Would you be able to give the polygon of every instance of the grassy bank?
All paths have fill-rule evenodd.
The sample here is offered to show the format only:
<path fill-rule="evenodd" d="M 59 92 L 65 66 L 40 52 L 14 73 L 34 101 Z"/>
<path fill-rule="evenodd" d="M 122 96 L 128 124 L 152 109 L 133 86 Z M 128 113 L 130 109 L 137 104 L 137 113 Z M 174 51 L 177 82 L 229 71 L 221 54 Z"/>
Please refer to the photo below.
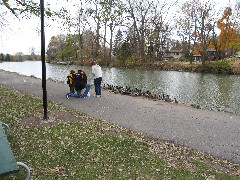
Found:
<path fill-rule="evenodd" d="M 116 60 L 115 60 L 111 63 L 105 61 L 99 60 L 101 59 L 96 60 L 100 65 L 108 67 L 110 66 L 119 67 L 131 68 L 150 69 L 158 70 L 171 71 L 175 71 L 192 72 L 203 73 L 224 74 L 231 74 L 240 75 L 240 59 L 236 57 L 230 57 L 222 60 L 210 61 L 206 61 L 204 66 L 201 62 L 195 62 L 195 61 L 191 63 L 188 61 L 157 61 L 153 62 L 148 60 L 144 63 L 139 60 L 138 60 L 131 58 L 129 61 L 123 62 Z M 73 62 L 66 62 L 66 64 L 70 65 L 75 64 L 73 65 L 87 66 L 91 66 L 91 60 L 87 59 L 89 60 L 85 60 Z M 59 62 L 56 61 L 52 61 L 48 63 L 58 64 Z"/>
<path fill-rule="evenodd" d="M 0 86 L 0 116 L 2 121 L 8 124 L 11 128 L 13 133 L 8 138 L 17 160 L 24 162 L 30 166 L 32 174 L 32 179 L 116 179 L 220 179 L 240 179 L 240 165 L 230 163 L 190 149 L 185 147 L 175 145 L 169 142 L 153 139 L 143 134 L 134 132 L 130 130 L 113 125 L 101 120 L 92 118 L 80 113 L 53 103 L 48 103 L 49 113 L 49 119 L 46 123 L 41 119 L 43 115 L 41 99 Z M 22 169 L 20 173 L 5 177 L 5 179 L 20 179 L 24 177 L 24 173 Z"/>
<path fill-rule="evenodd" d="M 240 60 L 236 58 L 230 58 L 228 59 L 216 61 L 206 61 L 204 67 L 201 62 L 191 62 L 193 63 L 187 62 L 158 62 L 146 64 L 143 66 L 142 67 L 149 69 L 153 69 L 171 71 L 176 71 L 193 72 L 197 72 L 202 73 L 202 72 L 206 73 L 221 74 L 240 74 Z"/>
<path fill-rule="evenodd" d="M 235 57 L 230 57 L 232 58 L 225 58 L 224 60 L 210 61 L 206 61 L 204 66 L 201 62 L 194 62 L 190 63 L 189 61 L 160 61 L 150 62 L 146 61 L 145 63 L 142 63 L 133 59 L 131 63 L 125 64 L 126 67 L 133 68 L 155 69 L 156 70 L 174 71 L 195 72 L 203 73 L 224 74 L 240 74 L 240 59 Z M 121 63 L 119 62 L 115 62 L 114 65 L 118 67 L 119 65 L 121 68 Z"/>

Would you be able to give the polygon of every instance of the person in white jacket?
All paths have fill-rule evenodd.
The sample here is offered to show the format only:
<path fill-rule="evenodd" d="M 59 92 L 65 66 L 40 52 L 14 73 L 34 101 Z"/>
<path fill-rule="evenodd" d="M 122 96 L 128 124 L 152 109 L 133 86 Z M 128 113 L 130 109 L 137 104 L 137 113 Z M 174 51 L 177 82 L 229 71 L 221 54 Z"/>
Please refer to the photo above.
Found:
<path fill-rule="evenodd" d="M 102 73 L 101 66 L 98 65 L 98 63 L 97 65 L 95 61 L 92 61 L 91 66 L 92 64 L 92 73 L 94 76 L 94 82 L 96 97 L 101 97 L 101 87 L 102 77 Z"/>

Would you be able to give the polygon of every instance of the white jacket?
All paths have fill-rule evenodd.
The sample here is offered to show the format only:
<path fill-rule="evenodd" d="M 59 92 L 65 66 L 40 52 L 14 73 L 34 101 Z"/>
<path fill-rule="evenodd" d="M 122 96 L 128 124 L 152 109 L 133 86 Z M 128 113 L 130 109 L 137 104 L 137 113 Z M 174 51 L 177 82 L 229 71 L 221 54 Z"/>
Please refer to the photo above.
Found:
<path fill-rule="evenodd" d="M 92 68 L 92 72 L 94 75 L 94 79 L 101 77 L 102 77 L 102 71 L 100 66 L 96 64 L 97 65 L 93 65 Z"/>

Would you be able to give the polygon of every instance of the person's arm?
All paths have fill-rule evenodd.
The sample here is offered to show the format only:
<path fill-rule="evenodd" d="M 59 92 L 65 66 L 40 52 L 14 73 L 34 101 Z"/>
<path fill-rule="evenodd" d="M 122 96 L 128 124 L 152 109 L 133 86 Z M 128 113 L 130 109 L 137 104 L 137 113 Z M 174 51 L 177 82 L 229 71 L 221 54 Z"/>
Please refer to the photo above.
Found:
<path fill-rule="evenodd" d="M 92 73 L 95 77 L 95 66 L 92 66 Z"/>
<path fill-rule="evenodd" d="M 85 73 L 84 80 L 85 84 L 87 84 L 87 75 Z"/>

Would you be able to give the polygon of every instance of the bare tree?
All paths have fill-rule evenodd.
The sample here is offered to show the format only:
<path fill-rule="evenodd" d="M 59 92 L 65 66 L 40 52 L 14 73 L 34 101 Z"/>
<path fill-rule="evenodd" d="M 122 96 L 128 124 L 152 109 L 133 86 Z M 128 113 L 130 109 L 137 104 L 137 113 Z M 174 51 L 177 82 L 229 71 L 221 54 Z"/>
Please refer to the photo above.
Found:
<path fill-rule="evenodd" d="M 178 35 L 182 36 L 183 41 L 187 40 L 188 42 L 189 49 L 189 53 L 196 50 L 198 48 L 198 52 L 201 54 L 202 64 L 205 64 L 206 56 L 206 51 L 210 41 L 211 36 L 213 31 L 214 23 L 216 19 L 214 12 L 213 7 L 211 0 L 208 1 L 204 3 L 202 3 L 197 0 L 191 0 L 184 3 L 181 8 L 182 16 L 179 16 L 177 23 L 178 23 Z M 193 44 L 192 48 L 191 49 L 191 44 Z M 199 46 L 197 47 L 197 42 Z"/>
<path fill-rule="evenodd" d="M 113 32 L 115 29 L 115 27 L 120 25 L 123 23 L 123 19 L 122 16 L 124 12 L 124 6 L 121 0 L 102 0 L 100 4 L 102 8 L 103 12 L 103 19 L 105 27 L 104 42 L 104 49 L 106 50 L 105 46 L 106 42 L 106 37 L 107 29 L 106 31 L 107 24 L 108 24 L 110 32 L 110 39 L 109 46 L 110 44 L 109 56 L 110 64 L 112 59 L 112 54 L 113 36 Z"/>
<path fill-rule="evenodd" d="M 100 30 L 102 21 L 103 11 L 101 6 L 100 5 L 101 0 L 88 0 L 86 1 L 91 4 L 89 6 L 86 11 L 89 16 L 92 17 L 95 22 L 96 26 L 96 37 L 95 41 L 96 45 L 96 48 L 94 52 L 94 56 L 96 59 L 99 55 L 100 49 Z"/>
<path fill-rule="evenodd" d="M 146 58 L 145 57 L 145 43 L 146 27 L 150 20 L 150 18 L 149 18 L 153 11 L 153 1 L 147 0 L 127 0 L 126 7 L 126 11 L 128 14 L 128 18 L 131 19 L 132 23 L 132 33 L 133 31 L 132 38 L 134 39 L 132 39 L 135 46 L 135 53 L 136 57 L 141 59 L 142 62 L 145 62 Z"/>
<path fill-rule="evenodd" d="M 175 12 L 170 9 L 175 6 L 178 1 L 178 0 L 170 2 L 171 1 L 165 1 L 162 3 L 158 1 L 155 2 L 155 5 L 150 24 L 150 28 L 152 28 L 152 32 L 149 33 L 150 37 L 150 44 L 152 44 L 153 48 L 153 60 L 156 60 L 157 58 L 161 60 L 163 56 L 169 47 L 170 37 L 172 29 L 171 21 L 175 16 Z"/>
<path fill-rule="evenodd" d="M 71 25 L 75 30 L 77 32 L 78 36 L 76 36 L 78 39 L 78 48 L 76 56 L 77 60 L 79 57 L 81 64 L 83 60 L 83 32 L 84 32 L 86 27 L 88 23 L 86 16 L 87 17 L 84 7 L 83 9 L 83 2 L 81 1 L 79 6 L 79 4 L 75 5 L 79 8 L 78 9 L 76 13 L 76 17 L 73 18 L 71 24 Z"/>

